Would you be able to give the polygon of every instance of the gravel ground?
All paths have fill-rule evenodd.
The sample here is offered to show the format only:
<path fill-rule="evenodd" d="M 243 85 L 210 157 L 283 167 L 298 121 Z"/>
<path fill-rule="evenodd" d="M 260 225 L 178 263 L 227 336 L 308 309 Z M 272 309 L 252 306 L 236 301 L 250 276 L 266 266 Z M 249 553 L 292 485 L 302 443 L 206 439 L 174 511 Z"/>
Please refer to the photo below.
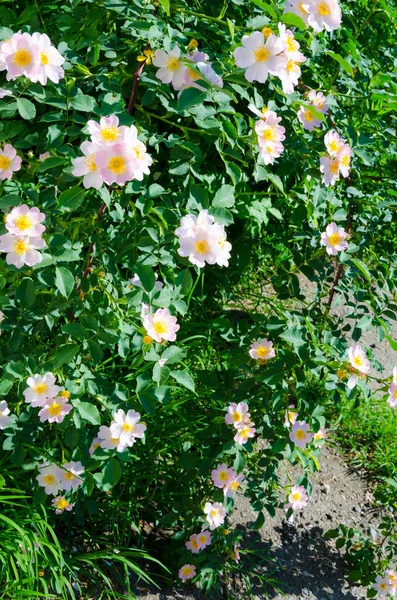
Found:
<path fill-rule="evenodd" d="M 264 598 L 294 600 L 352 600 L 366 597 L 365 590 L 358 586 L 349 586 L 346 581 L 346 572 L 341 552 L 335 549 L 333 542 L 324 539 L 324 533 L 341 523 L 358 528 L 375 536 L 378 516 L 370 510 L 372 497 L 364 481 L 348 468 L 338 451 L 327 446 L 324 450 L 321 462 L 321 471 L 312 478 L 313 492 L 308 505 L 294 523 L 286 522 L 285 515 L 280 510 L 274 519 L 268 518 L 260 531 L 254 532 L 247 528 L 243 544 L 254 543 L 256 548 L 265 550 L 268 556 L 276 560 L 279 566 L 274 576 L 279 580 L 285 595 L 271 589 L 266 590 L 260 589 L 256 590 L 255 600 Z M 359 342 L 373 350 L 375 358 L 385 367 L 387 374 L 391 374 L 392 367 L 397 363 L 397 355 L 386 340 L 379 343 L 376 330 L 364 331 Z M 183 588 L 153 592 L 146 589 L 136 590 L 137 596 L 143 600 L 204 600 L 204 596 L 191 585 Z M 236 501 L 236 507 L 233 515 L 235 524 L 245 528 L 255 520 L 255 514 L 251 510 L 249 500 L 240 495 Z M 336 295 L 331 312 L 335 317 L 341 317 L 341 324 L 354 324 L 354 320 L 346 318 L 352 311 Z M 307 298 L 311 298 L 314 292 L 313 284 L 302 276 L 300 285 Z M 397 324 L 393 323 L 391 335 L 397 341 Z M 241 600 L 247 598 L 247 594 L 241 593 Z M 268 569 L 272 568 L 270 561 Z"/>

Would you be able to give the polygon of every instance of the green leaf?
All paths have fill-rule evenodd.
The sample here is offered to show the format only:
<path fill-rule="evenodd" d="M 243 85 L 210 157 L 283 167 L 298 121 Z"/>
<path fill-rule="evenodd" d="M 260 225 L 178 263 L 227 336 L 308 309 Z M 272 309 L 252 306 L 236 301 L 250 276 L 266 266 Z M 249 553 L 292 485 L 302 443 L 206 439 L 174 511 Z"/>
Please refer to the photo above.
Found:
<path fill-rule="evenodd" d="M 373 278 L 372 277 L 370 273 L 368 268 L 361 260 L 353 258 L 349 260 L 359 269 L 367 280 L 367 281 L 371 283 Z"/>
<path fill-rule="evenodd" d="M 165 12 L 166 12 L 167 16 L 170 16 L 170 1 L 168 0 L 159 0 L 159 2 Z"/>
<path fill-rule="evenodd" d="M 15 381 L 14 379 L 12 380 L 5 377 L 4 378 L 0 380 L 0 397 L 4 396 L 4 395 L 8 394 L 8 393 L 12 387 Z"/>
<path fill-rule="evenodd" d="M 23 203 L 23 201 L 19 196 L 12 194 L 7 194 L 0 198 L 0 209 L 6 209 L 13 206 L 18 206 Z"/>
<path fill-rule="evenodd" d="M 251 529 L 256 530 L 257 530 L 261 529 L 264 524 L 265 520 L 265 518 L 263 512 L 259 512 L 257 518 L 253 524 L 251 525 Z"/>
<path fill-rule="evenodd" d="M 344 69 L 349 75 L 353 75 L 353 68 L 351 64 L 345 59 L 341 56 L 331 51 L 327 51 L 324 53 L 335 59 Z"/>
<path fill-rule="evenodd" d="M 183 112 L 194 106 L 198 104 L 202 104 L 206 98 L 206 94 L 200 90 L 192 87 L 187 89 L 183 90 L 178 100 L 178 112 Z"/>
<path fill-rule="evenodd" d="M 94 110 L 96 103 L 94 98 L 88 95 L 80 94 L 71 99 L 70 104 L 73 109 L 84 112 L 91 112 Z"/>
<path fill-rule="evenodd" d="M 34 104 L 30 101 L 24 98 L 17 98 L 16 100 L 18 111 L 21 117 L 26 120 L 30 120 L 34 118 L 36 115 L 36 109 Z"/>
<path fill-rule="evenodd" d="M 88 402 L 80 402 L 75 404 L 75 408 L 78 412 L 83 420 L 93 425 L 101 425 L 101 420 L 100 413 L 95 405 Z"/>
<path fill-rule="evenodd" d="M 142 284 L 142 285 L 146 292 L 150 292 L 154 289 L 156 280 L 153 270 L 151 267 L 140 265 L 136 265 L 136 272 Z"/>
<path fill-rule="evenodd" d="M 53 369 L 56 370 L 60 368 L 64 364 L 70 363 L 70 362 L 78 353 L 80 349 L 80 346 L 76 344 L 66 344 L 59 347 L 53 358 Z"/>
<path fill-rule="evenodd" d="M 307 27 L 305 23 L 302 18 L 297 15 L 293 13 L 288 12 L 284 14 L 280 17 L 280 21 L 286 24 L 292 25 L 298 27 L 298 28 L 303 30 Z"/>
<path fill-rule="evenodd" d="M 87 344 L 90 352 L 90 354 L 94 362 L 98 364 L 103 358 L 103 353 L 102 349 L 100 345 L 97 341 L 93 340 L 88 340 Z"/>
<path fill-rule="evenodd" d="M 36 295 L 34 283 L 32 279 L 28 278 L 23 278 L 17 289 L 15 294 L 16 298 L 23 307 L 29 307 L 34 304 L 36 299 Z"/>
<path fill-rule="evenodd" d="M 190 374 L 185 371 L 179 370 L 175 370 L 170 372 L 170 374 L 172 378 L 185 387 L 194 392 L 195 392 L 195 386 L 194 381 L 190 375 Z"/>
<path fill-rule="evenodd" d="M 221 186 L 221 188 L 217 191 L 215 195 L 212 203 L 214 207 L 218 207 L 229 208 L 233 207 L 235 203 L 234 191 L 234 187 L 230 185 L 226 184 Z"/>
<path fill-rule="evenodd" d="M 270 15 L 277 21 L 280 19 L 274 9 L 270 6 L 263 0 L 250 0 L 252 3 L 266 12 Z"/>
<path fill-rule="evenodd" d="M 390 347 L 395 351 L 397 351 L 397 343 L 396 341 L 392 339 L 390 335 L 385 335 L 386 338 L 389 343 Z"/>
<path fill-rule="evenodd" d="M 44 160 L 40 165 L 38 169 L 38 172 L 45 172 L 51 169 L 55 168 L 59 166 L 64 165 L 66 159 L 59 157 L 52 156 L 54 157 L 49 157 Z"/>
<path fill-rule="evenodd" d="M 286 341 L 298 347 L 306 344 L 305 333 L 306 335 L 306 330 L 296 327 L 292 327 L 288 329 L 283 333 L 279 336 Z"/>
<path fill-rule="evenodd" d="M 186 352 L 180 348 L 174 345 L 173 345 L 169 347 L 162 353 L 161 359 L 167 359 L 167 366 L 181 361 L 185 358 L 186 354 Z"/>
<path fill-rule="evenodd" d="M 71 212 L 77 209 L 82 203 L 86 192 L 77 186 L 75 186 L 63 192 L 59 195 L 57 202 L 57 206 L 61 211 L 66 212 Z"/>
<path fill-rule="evenodd" d="M 94 479 L 97 486 L 101 491 L 106 492 L 110 491 L 119 481 L 121 477 L 122 473 L 121 467 L 119 462 L 116 458 L 112 457 L 105 463 L 101 472 L 93 474 Z"/>
<path fill-rule="evenodd" d="M 70 271 L 65 267 L 56 267 L 55 274 L 55 284 L 61 295 L 67 298 L 69 297 L 74 287 L 74 277 Z"/>
<path fill-rule="evenodd" d="M 156 403 L 155 399 L 150 392 L 144 392 L 139 394 L 138 393 L 138 398 L 144 409 L 149 415 L 151 415 L 155 414 L 156 407 Z"/>

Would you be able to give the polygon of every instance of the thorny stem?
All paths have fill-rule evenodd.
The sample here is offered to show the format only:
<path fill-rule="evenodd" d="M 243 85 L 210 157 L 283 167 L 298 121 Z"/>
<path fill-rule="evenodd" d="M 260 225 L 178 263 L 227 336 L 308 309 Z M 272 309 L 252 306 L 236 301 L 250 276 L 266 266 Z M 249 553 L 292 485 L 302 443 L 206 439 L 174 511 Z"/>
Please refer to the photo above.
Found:
<path fill-rule="evenodd" d="M 88 277 L 92 266 L 93 258 L 94 242 L 92 242 L 89 247 L 87 261 L 86 266 L 82 275 L 82 279 Z M 101 221 L 104 215 L 106 208 L 106 204 L 107 203 L 103 202 L 97 213 L 97 217 L 96 221 L 97 223 Z M 81 280 L 77 288 L 77 292 L 80 293 L 81 291 Z M 96 231 L 94 229 L 94 234 Z"/>
<path fill-rule="evenodd" d="M 332 304 L 333 299 L 336 292 L 336 288 L 343 273 L 343 264 L 340 264 L 337 270 L 334 281 L 332 285 L 327 303 L 328 311 Z M 351 201 L 349 208 L 346 231 L 348 233 L 350 233 L 352 225 L 353 216 L 354 210 L 354 205 Z"/>
<path fill-rule="evenodd" d="M 133 76 L 133 84 L 130 98 L 128 106 L 128 112 L 131 116 L 134 110 L 139 82 L 145 65 L 145 61 L 142 61 L 138 66 Z M 150 50 L 151 48 L 150 44 L 147 44 L 145 50 Z"/>

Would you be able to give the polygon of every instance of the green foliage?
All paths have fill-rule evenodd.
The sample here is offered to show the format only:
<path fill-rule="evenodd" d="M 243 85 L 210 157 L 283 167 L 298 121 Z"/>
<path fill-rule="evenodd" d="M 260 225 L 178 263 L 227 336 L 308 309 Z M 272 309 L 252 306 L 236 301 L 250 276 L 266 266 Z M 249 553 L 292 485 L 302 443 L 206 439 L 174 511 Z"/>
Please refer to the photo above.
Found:
<path fill-rule="evenodd" d="M 326 425 L 325 405 L 349 415 L 347 429 L 370 454 L 369 460 L 394 487 L 394 458 L 395 426 L 385 400 L 377 413 L 365 379 L 351 392 L 337 372 L 346 369 L 346 348 L 372 327 L 396 349 L 389 330 L 396 311 L 396 146 L 395 7 L 387 0 L 342 1 L 343 27 L 331 33 L 314 34 L 297 15 L 283 13 L 282 1 L 226 0 L 220 6 L 201 1 L 45 0 L 29 4 L 17 1 L 0 5 L 0 40 L 8 39 L 16 30 L 46 32 L 64 57 L 65 78 L 45 86 L 22 77 L 2 84 L 13 92 L 0 101 L 0 144 L 12 144 L 23 159 L 22 169 L 0 183 L 0 208 L 6 212 L 24 203 L 38 207 L 46 214 L 42 263 L 19 269 L 0 260 L 0 307 L 4 314 L 0 353 L 0 394 L 11 410 L 10 423 L 1 433 L 0 598 L 75 597 L 79 594 L 133 597 L 131 581 L 152 579 L 144 569 L 148 560 L 169 583 L 184 563 L 195 562 L 200 588 L 219 591 L 229 576 L 240 576 L 251 595 L 250 575 L 259 559 L 237 529 L 212 531 L 212 545 L 196 556 L 187 551 L 185 542 L 205 525 L 203 509 L 206 501 L 223 502 L 229 517 L 235 503 L 211 482 L 211 471 L 223 462 L 245 476 L 243 491 L 257 515 L 253 531 L 285 505 L 290 486 L 283 488 L 280 466 L 283 460 L 302 468 L 305 474 L 295 482 L 311 492 L 310 477 L 321 465 L 321 441 L 298 449 L 284 423 L 285 412 L 291 404 L 315 434 Z M 88 139 L 87 121 L 117 114 L 122 126 L 135 126 L 152 159 L 149 177 L 89 190 L 72 173 L 72 160 L 81 155 L 80 144 Z M 267 26 L 276 31 L 279 20 L 291 26 L 306 58 L 300 83 L 293 94 L 285 94 L 278 79 L 270 76 L 266 84 L 249 84 L 232 56 L 243 35 Z M 184 51 L 195 38 L 225 82 L 222 89 L 200 79 L 201 89 L 191 87 L 179 93 L 157 79 L 155 65 L 136 59 L 148 50 L 169 49 L 176 44 Z M 202 270 L 178 254 L 176 231 L 182 217 L 206 209 L 225 229 L 233 250 L 229 268 L 207 265 Z M 50 371 L 70 394 L 71 411 L 60 424 L 39 421 L 37 409 L 23 401 L 27 377 Z M 42 463 L 62 464 L 80 460 L 84 467 L 83 484 L 69 495 L 74 510 L 58 515 L 36 478 Z M 108 426 L 118 409 L 138 411 L 147 428 L 144 437 L 125 451 L 89 449 L 101 426 Z M 285 153 L 271 166 L 258 159 L 254 117 L 247 105 L 275 109 L 286 129 Z M 330 188 L 323 185 L 318 161 L 324 153 L 324 133 L 335 127 L 354 149 L 350 178 Z M 355 580 L 370 585 L 387 562 L 366 540 L 353 547 L 356 534 L 342 525 L 336 535 L 340 548 L 347 543 Z M 180 326 L 175 344 L 147 340 L 141 317 L 142 302 L 155 309 L 168 308 Z M 247 402 L 257 436 L 241 446 L 233 440 L 235 429 L 224 422 L 229 403 Z M 349 248 L 333 261 L 320 245 L 320 234 L 332 220 L 350 230 Z M 248 351 L 254 339 L 272 339 L 277 356 L 263 364 L 250 359 Z M 306 90 L 319 89 L 328 97 L 329 117 L 307 104 Z M 323 124 L 312 132 L 305 131 L 295 115 L 303 105 Z M 388 562 L 395 558 L 394 525 L 384 522 Z M 348 319 L 335 317 L 330 309 L 334 294 L 346 304 Z M 260 584 L 278 586 L 272 577 L 254 573 Z M 379 382 L 384 392 L 390 383 L 391 368 Z M 236 565 L 234 545 L 241 542 L 242 560 Z M 364 434 L 368 422 L 380 441 Z M 366 398 L 366 422 L 357 399 Z M 142 287 L 129 283 L 137 273 Z M 387 451 L 387 466 L 379 459 Z M 156 287 L 156 275 L 165 287 Z M 388 493 L 385 503 L 396 502 Z"/>

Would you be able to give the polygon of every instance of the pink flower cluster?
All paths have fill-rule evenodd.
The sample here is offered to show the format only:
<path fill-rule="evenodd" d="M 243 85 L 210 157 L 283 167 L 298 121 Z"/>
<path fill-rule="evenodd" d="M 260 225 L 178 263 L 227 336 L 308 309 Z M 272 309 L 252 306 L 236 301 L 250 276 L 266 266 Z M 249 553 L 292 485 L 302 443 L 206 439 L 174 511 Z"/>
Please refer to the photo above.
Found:
<path fill-rule="evenodd" d="M 223 524 L 226 516 L 226 512 L 222 504 L 218 502 L 213 503 L 207 502 L 204 507 L 204 512 L 206 516 L 206 520 L 209 526 L 210 530 L 214 530 Z"/>
<path fill-rule="evenodd" d="M 189 539 L 185 544 L 186 548 L 195 554 L 203 550 L 210 545 L 212 541 L 210 532 L 206 530 L 202 530 L 200 533 L 191 535 Z"/>
<path fill-rule="evenodd" d="M 326 227 L 326 231 L 321 233 L 321 245 L 326 246 L 326 251 L 329 255 L 336 256 L 339 251 L 344 251 L 348 248 L 348 244 L 346 240 L 348 239 L 349 235 L 344 229 L 343 227 L 339 227 L 333 222 Z"/>
<path fill-rule="evenodd" d="M 301 17 L 305 24 L 311 26 L 316 33 L 325 30 L 329 32 L 339 28 L 342 20 L 342 15 L 338 0 L 287 0 L 284 8 L 284 12 L 290 12 Z"/>
<path fill-rule="evenodd" d="M 133 445 L 138 438 L 142 439 L 146 430 L 146 425 L 139 422 L 142 415 L 134 410 L 130 410 L 126 413 L 121 408 L 113 414 L 113 420 L 110 425 L 110 427 L 102 426 L 99 429 L 98 437 L 93 440 L 90 451 L 90 455 L 95 451 L 96 447 L 100 447 L 104 449 L 116 450 L 122 452 Z"/>
<path fill-rule="evenodd" d="M 284 150 L 282 142 L 285 138 L 285 128 L 279 125 L 281 118 L 273 111 L 266 109 L 262 111 L 260 120 L 256 122 L 255 128 L 258 138 L 259 149 L 260 155 L 263 159 L 265 165 L 273 164 L 276 158 L 279 158 Z"/>
<path fill-rule="evenodd" d="M 28 388 L 24 390 L 25 402 L 29 403 L 33 407 L 40 407 L 41 409 L 38 414 L 41 422 L 58 423 L 62 423 L 66 415 L 70 413 L 73 408 L 68 402 L 70 395 L 68 391 L 64 390 L 55 384 L 56 379 L 52 373 L 48 372 L 43 376 L 37 374 L 27 379 Z"/>
<path fill-rule="evenodd" d="M 252 343 L 249 351 L 249 355 L 254 359 L 264 363 L 268 360 L 275 357 L 275 351 L 273 348 L 273 342 L 264 338 Z"/>
<path fill-rule="evenodd" d="M 291 488 L 290 494 L 288 498 L 288 503 L 284 507 L 285 511 L 291 508 L 294 512 L 301 509 L 307 505 L 308 498 L 307 496 L 306 489 L 302 486 L 293 485 Z"/>
<path fill-rule="evenodd" d="M 250 414 L 248 411 L 248 405 L 245 403 L 231 403 L 228 408 L 228 412 L 225 416 L 225 422 L 230 425 L 233 425 L 237 431 L 234 437 L 234 440 L 241 445 L 247 443 L 248 439 L 253 438 L 256 432 L 255 425 L 250 419 Z"/>
<path fill-rule="evenodd" d="M 222 463 L 217 469 L 212 470 L 211 475 L 214 485 L 219 488 L 223 489 L 225 497 L 233 497 L 237 491 L 240 487 L 244 479 L 244 475 L 242 473 L 238 474 L 231 468 L 228 468 L 226 464 Z"/>
<path fill-rule="evenodd" d="M 7 428 L 11 421 L 10 417 L 8 415 L 10 414 L 10 410 L 6 401 L 2 400 L 4 401 L 0 401 L 0 430 Z"/>
<path fill-rule="evenodd" d="M 352 151 L 350 147 L 343 138 L 341 138 L 337 132 L 332 130 L 325 135 L 324 142 L 328 152 L 328 156 L 321 157 L 320 162 L 320 170 L 323 175 L 322 182 L 328 186 L 333 186 L 340 176 L 341 175 L 345 178 L 349 177 L 350 169 L 350 163 L 352 155 Z"/>
<path fill-rule="evenodd" d="M 48 79 L 57 84 L 64 76 L 64 71 L 61 66 L 65 60 L 52 44 L 47 34 L 41 34 L 36 32 L 32 34 L 17 32 L 12 35 L 11 38 L 1 43 L 0 48 L 0 71 L 7 71 L 6 77 L 8 81 L 13 80 L 20 76 L 24 76 L 34 83 L 40 82 L 43 86 L 47 84 Z"/>
<path fill-rule="evenodd" d="M 302 106 L 299 110 L 297 114 L 298 119 L 306 130 L 311 131 L 315 128 L 321 126 L 321 120 L 317 118 L 313 112 L 307 107 Z M 316 92 L 312 89 L 308 94 L 309 104 L 315 108 L 319 112 L 325 115 L 328 113 L 329 108 L 327 104 L 325 96 L 320 92 Z"/>
<path fill-rule="evenodd" d="M 201 268 L 207 264 L 216 264 L 227 267 L 229 263 L 230 253 L 232 246 L 227 240 L 224 226 L 216 223 L 214 217 L 208 214 L 208 210 L 201 210 L 198 216 L 190 214 L 181 218 L 180 225 L 174 232 L 178 238 L 179 244 L 178 254 L 183 257 L 188 257 L 189 261 Z"/>
<path fill-rule="evenodd" d="M 207 54 L 196 49 L 193 53 L 186 56 L 181 55 L 181 51 L 178 46 L 174 46 L 169 52 L 161 49 L 156 51 L 153 58 L 153 64 L 160 69 L 156 72 L 156 77 L 165 84 L 171 84 L 175 90 L 182 90 L 190 87 L 194 87 L 200 89 L 204 89 L 197 81 L 203 80 L 222 89 L 223 85 L 222 77 L 216 73 L 212 67 Z"/>
<path fill-rule="evenodd" d="M 22 159 L 17 155 L 16 150 L 13 146 L 9 144 L 5 144 L 3 148 L 0 151 L 0 180 L 11 179 L 13 172 L 19 171 L 21 167 Z"/>
<path fill-rule="evenodd" d="M 292 426 L 291 431 L 289 435 L 289 439 L 299 448 L 305 448 L 307 444 L 309 444 L 312 440 L 313 435 L 310 431 L 310 427 L 308 423 L 304 421 L 296 421 Z"/>
<path fill-rule="evenodd" d="M 8 233 L 0 236 L 0 251 L 7 253 L 6 260 L 7 264 L 11 264 L 20 269 L 23 265 L 32 266 L 42 261 L 42 255 L 38 250 L 44 247 L 45 243 L 41 236 L 46 228 L 41 223 L 45 218 L 45 214 L 40 212 L 38 208 L 30 208 L 25 204 L 18 207 L 14 207 L 6 217 L 5 223 Z"/>
<path fill-rule="evenodd" d="M 60 467 L 55 464 L 45 464 L 39 467 L 39 474 L 36 479 L 47 495 L 56 495 L 59 490 L 67 491 L 71 491 L 75 490 L 83 484 L 83 480 L 81 476 L 84 472 L 84 467 L 80 461 L 71 461 L 64 464 Z"/>
<path fill-rule="evenodd" d="M 359 377 L 364 377 L 369 372 L 370 368 L 370 364 L 367 358 L 364 350 L 360 344 L 356 344 L 348 349 L 348 356 L 351 367 L 349 369 L 352 374 L 347 383 L 347 387 L 352 390 L 357 384 Z"/>
<path fill-rule="evenodd" d="M 177 323 L 176 317 L 172 316 L 168 308 L 158 308 L 155 313 L 150 314 L 148 305 L 143 305 L 142 311 L 143 325 L 148 335 L 154 340 L 159 343 L 162 343 L 166 341 L 174 342 L 176 339 L 176 334 L 180 327 Z"/>
<path fill-rule="evenodd" d="M 395 366 L 393 370 L 393 379 L 391 385 L 388 390 L 389 394 L 388 403 L 392 408 L 396 408 L 397 406 L 397 366 Z"/>
<path fill-rule="evenodd" d="M 99 123 L 93 120 L 87 121 L 87 127 L 91 137 L 91 141 L 86 141 L 81 144 L 80 149 L 84 156 L 72 159 L 73 169 L 71 173 L 77 177 L 83 176 L 83 187 L 100 189 L 104 183 L 110 185 L 114 183 L 122 186 L 127 182 L 133 180 L 142 181 L 144 176 L 150 173 L 149 167 L 154 163 L 146 150 L 146 146 L 138 139 L 138 133 L 134 124 L 129 127 L 119 125 L 119 119 L 115 114 L 108 117 L 102 117 Z"/>
<path fill-rule="evenodd" d="M 384 577 L 378 575 L 375 582 L 372 587 L 378 592 L 379 596 L 385 596 L 389 595 L 394 596 L 397 594 L 397 572 L 393 569 L 388 569 L 386 572 Z"/>
<path fill-rule="evenodd" d="M 294 88 L 298 83 L 301 74 L 300 63 L 305 62 L 306 58 L 299 50 L 300 46 L 293 34 L 284 24 L 279 23 L 279 37 L 274 34 L 270 28 L 265 28 L 261 31 L 256 31 L 249 35 L 242 36 L 242 45 L 235 49 L 234 54 L 236 65 L 241 68 L 245 69 L 245 78 L 251 82 L 256 81 L 260 83 L 265 83 L 269 74 L 276 76 L 281 80 L 284 93 L 289 94 L 294 93 Z"/>

